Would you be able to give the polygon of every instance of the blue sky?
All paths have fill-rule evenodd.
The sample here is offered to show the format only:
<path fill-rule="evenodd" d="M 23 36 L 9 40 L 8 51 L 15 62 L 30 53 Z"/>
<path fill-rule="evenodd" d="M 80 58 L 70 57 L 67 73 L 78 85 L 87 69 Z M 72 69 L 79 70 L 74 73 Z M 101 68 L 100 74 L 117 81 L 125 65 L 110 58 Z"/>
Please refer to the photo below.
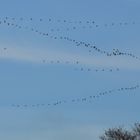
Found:
<path fill-rule="evenodd" d="M 76 40 L 86 42 L 95 45 L 102 50 L 110 52 L 115 48 L 123 52 L 132 53 L 140 58 L 140 42 L 139 38 L 140 28 L 140 21 L 139 17 L 140 9 L 140 1 L 138 0 L 73 0 L 35 0 L 37 1 L 29 0 L 0 0 L 0 31 L 0 115 L 0 139 L 7 140 L 47 140 L 90 140 L 97 139 L 108 127 L 123 126 L 130 127 L 134 122 L 138 122 L 140 117 L 139 109 L 140 89 L 123 91 L 119 92 L 114 91 L 111 95 L 101 96 L 92 100 L 87 100 L 84 102 L 71 102 L 72 99 L 80 99 L 86 97 L 99 95 L 98 93 L 124 87 L 131 87 L 140 84 L 140 78 L 139 74 L 140 66 L 140 60 L 126 56 L 113 56 L 109 57 L 87 48 L 83 45 L 77 47 L 73 42 L 59 38 L 65 36 Z M 67 101 L 54 107 L 53 103 L 59 101 Z M 50 34 L 47 37 L 39 34 L 40 32 Z M 10 22 L 10 26 L 6 25 Z M 21 29 L 17 28 L 21 25 Z M 51 105 L 47 106 L 49 102 Z M 17 106 L 13 107 L 12 104 Z M 57 37 L 57 39 L 52 38 Z"/>

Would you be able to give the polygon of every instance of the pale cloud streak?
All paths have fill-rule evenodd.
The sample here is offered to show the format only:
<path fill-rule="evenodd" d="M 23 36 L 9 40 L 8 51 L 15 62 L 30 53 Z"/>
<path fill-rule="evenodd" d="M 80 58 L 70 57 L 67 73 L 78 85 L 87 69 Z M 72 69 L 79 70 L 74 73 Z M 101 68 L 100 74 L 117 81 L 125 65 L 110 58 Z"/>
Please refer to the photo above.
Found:
<path fill-rule="evenodd" d="M 69 64 L 76 64 L 76 63 L 78 60 L 80 64 L 84 66 L 91 67 L 118 67 L 124 69 L 140 69 L 140 61 L 135 59 L 124 56 L 109 57 L 102 55 L 89 55 L 87 52 L 87 55 L 74 53 L 70 53 L 62 51 L 55 51 L 48 49 L 44 48 L 40 49 L 34 48 L 28 47 L 30 48 L 24 47 L 13 47 L 1 46 L 0 49 L 0 59 L 12 60 L 22 62 L 34 63 L 39 64 L 43 64 L 43 60 L 45 60 L 45 64 L 51 63 L 49 62 L 52 61 L 52 60 L 56 62 L 58 59 L 61 63 L 62 64 L 66 64 L 64 63 L 69 62 Z M 5 51 L 4 48 L 7 48 Z"/>

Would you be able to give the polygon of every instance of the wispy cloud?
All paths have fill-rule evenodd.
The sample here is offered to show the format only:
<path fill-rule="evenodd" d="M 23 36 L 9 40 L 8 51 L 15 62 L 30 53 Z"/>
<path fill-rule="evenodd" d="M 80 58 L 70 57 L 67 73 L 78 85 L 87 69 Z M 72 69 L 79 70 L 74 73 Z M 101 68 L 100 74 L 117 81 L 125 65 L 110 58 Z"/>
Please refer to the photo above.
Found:
<path fill-rule="evenodd" d="M 51 63 L 50 62 L 51 60 L 55 61 L 55 62 L 59 60 L 62 63 L 60 64 L 64 64 L 67 62 L 71 63 L 69 64 L 74 64 L 78 61 L 81 65 L 87 66 L 100 67 L 117 67 L 127 69 L 140 69 L 140 61 L 135 59 L 124 56 L 116 56 L 109 57 L 101 55 L 89 55 L 87 52 L 87 55 L 70 53 L 62 51 L 53 51 L 49 49 L 40 49 L 34 48 L 28 47 L 30 48 L 24 47 L 13 47 L 1 46 L 0 49 L 0 59 L 8 59 L 16 61 L 24 62 L 28 62 L 40 64 L 42 63 L 42 65 L 44 60 L 45 64 Z M 5 50 L 3 49 L 6 48 Z"/>

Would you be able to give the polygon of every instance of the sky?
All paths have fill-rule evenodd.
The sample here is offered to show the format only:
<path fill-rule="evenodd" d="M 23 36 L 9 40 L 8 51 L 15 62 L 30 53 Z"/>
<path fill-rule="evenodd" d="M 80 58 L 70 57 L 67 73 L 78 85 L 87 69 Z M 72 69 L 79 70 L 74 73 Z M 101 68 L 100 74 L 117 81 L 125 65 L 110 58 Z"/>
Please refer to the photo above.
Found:
<path fill-rule="evenodd" d="M 100 135 L 102 135 L 106 129 L 119 126 L 130 128 L 135 122 L 139 122 L 140 115 L 139 108 L 140 90 L 138 85 L 140 84 L 140 77 L 139 73 L 140 67 L 140 42 L 139 38 L 140 30 L 140 21 L 139 17 L 140 9 L 140 0 L 60 0 L 0 0 L 0 139 L 7 140 L 72 140 L 98 140 Z M 111 54 L 115 53 L 113 49 L 126 54 L 124 55 L 116 55 L 106 56 L 107 53 Z M 100 51 L 92 48 L 95 45 Z M 133 57 L 127 54 L 135 54 Z M 89 43 L 88 47 L 84 45 Z"/>

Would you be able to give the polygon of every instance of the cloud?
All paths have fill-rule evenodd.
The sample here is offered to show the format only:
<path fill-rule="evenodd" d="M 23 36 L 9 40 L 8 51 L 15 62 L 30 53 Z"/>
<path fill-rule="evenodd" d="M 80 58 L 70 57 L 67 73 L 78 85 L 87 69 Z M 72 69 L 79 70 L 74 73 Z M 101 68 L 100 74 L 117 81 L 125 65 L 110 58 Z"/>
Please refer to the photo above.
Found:
<path fill-rule="evenodd" d="M 39 64 L 43 64 L 43 62 L 46 64 L 50 63 L 52 61 L 56 62 L 59 60 L 61 64 L 66 64 L 66 62 L 69 62 L 69 64 L 76 64 L 76 63 L 78 60 L 80 64 L 84 66 L 91 67 L 118 67 L 124 69 L 140 69 L 140 64 L 139 66 L 140 61 L 135 59 L 124 56 L 109 57 L 102 55 L 89 55 L 88 52 L 86 56 L 85 54 L 70 53 L 62 51 L 54 51 L 49 49 L 39 48 L 34 48 L 28 47 L 30 48 L 24 47 L 8 47 L 3 46 L 1 47 L 0 48 L 0 59 L 4 59 L 17 61 L 22 62 L 26 62 Z M 6 50 L 2 49 L 4 48 L 8 48 Z"/>

